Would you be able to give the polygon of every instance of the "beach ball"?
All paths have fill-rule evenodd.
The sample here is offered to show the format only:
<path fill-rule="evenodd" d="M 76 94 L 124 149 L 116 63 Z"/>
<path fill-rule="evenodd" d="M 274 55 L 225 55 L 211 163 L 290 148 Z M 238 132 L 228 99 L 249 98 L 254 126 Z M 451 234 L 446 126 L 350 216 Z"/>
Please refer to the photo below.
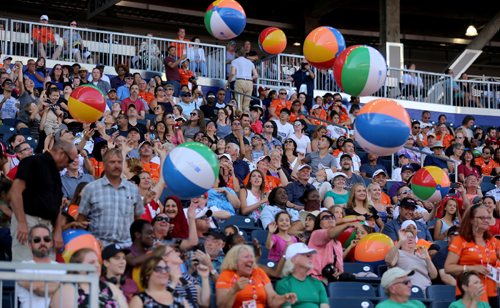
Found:
<path fill-rule="evenodd" d="M 264 53 L 269 54 L 275 55 L 281 53 L 285 50 L 287 43 L 287 39 L 285 33 L 281 29 L 274 27 L 268 27 L 263 30 L 260 34 L 258 39 L 258 43 L 260 48 Z"/>
<path fill-rule="evenodd" d="M 96 87 L 89 85 L 83 85 L 78 87 L 72 92 L 68 101 L 68 108 L 71 115 L 74 119 L 80 122 L 85 123 L 92 123 L 100 119 L 105 111 L 106 105 L 105 95 Z"/>
<path fill-rule="evenodd" d="M 101 246 L 99 241 L 89 232 L 85 230 L 79 229 L 68 229 L 63 231 L 62 238 L 63 236 L 64 250 L 62 256 L 65 262 L 65 263 L 69 263 L 72 255 L 77 251 L 83 248 L 89 248 L 94 250 L 101 260 Z"/>
<path fill-rule="evenodd" d="M 380 156 L 384 156 L 391 155 L 401 149 L 407 140 L 410 133 L 411 121 L 409 114 L 404 107 L 395 101 L 385 98 L 381 98 L 370 101 L 361 108 L 354 122 L 354 133 L 355 139 L 362 148 L 369 153 L 376 154 Z"/>
<path fill-rule="evenodd" d="M 333 67 L 335 59 L 346 47 L 344 38 L 338 30 L 332 27 L 324 26 L 315 29 L 309 33 L 304 42 L 303 51 L 304 56 L 309 63 L 319 69 L 329 69 Z"/>
<path fill-rule="evenodd" d="M 380 89 L 384 85 L 387 72 L 387 64 L 380 52 L 372 47 L 364 45 L 356 45 L 349 47 L 340 53 L 336 58 L 334 62 L 334 77 L 336 82 L 343 91 L 354 96 L 364 96 L 371 95 Z"/>
<path fill-rule="evenodd" d="M 384 260 L 385 257 L 388 252 L 394 245 L 392 239 L 388 236 L 384 234 L 380 233 L 371 233 L 362 238 L 358 243 L 355 248 L 354 258 L 357 262 L 376 263 Z"/>
<path fill-rule="evenodd" d="M 218 159 L 214 152 L 204 144 L 197 142 L 186 142 L 174 148 L 169 154 L 165 160 L 163 167 L 163 176 L 169 190 L 178 197 L 185 198 L 189 198 L 199 196 L 203 194 L 213 187 L 215 182 L 219 175 L 219 166 Z"/>
<path fill-rule="evenodd" d="M 444 197 L 446 196 L 450 189 L 450 181 L 448 176 L 446 172 L 442 169 L 438 167 L 434 166 L 425 166 L 417 171 L 414 175 L 411 180 L 411 188 L 416 197 L 423 201 L 436 202 L 440 201 Z"/>
<path fill-rule="evenodd" d="M 246 16 L 245 12 L 240 4 L 233 0 L 219 0 L 212 2 L 205 12 L 204 19 L 205 26 L 207 30 L 211 35 L 220 40 L 227 40 L 235 38 L 243 32 L 246 24 Z"/>

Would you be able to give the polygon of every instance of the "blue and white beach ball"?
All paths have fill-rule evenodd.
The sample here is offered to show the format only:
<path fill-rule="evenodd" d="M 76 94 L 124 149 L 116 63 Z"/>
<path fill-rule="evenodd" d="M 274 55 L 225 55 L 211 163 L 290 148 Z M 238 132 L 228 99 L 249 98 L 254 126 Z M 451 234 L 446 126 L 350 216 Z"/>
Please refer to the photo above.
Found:
<path fill-rule="evenodd" d="M 215 182 L 219 175 L 219 164 L 216 154 L 209 148 L 203 144 L 196 142 L 187 142 L 178 146 L 171 151 L 165 160 L 163 167 L 163 176 L 169 190 L 174 194 L 182 198 L 189 198 L 199 196 L 203 194 L 214 186 Z"/>

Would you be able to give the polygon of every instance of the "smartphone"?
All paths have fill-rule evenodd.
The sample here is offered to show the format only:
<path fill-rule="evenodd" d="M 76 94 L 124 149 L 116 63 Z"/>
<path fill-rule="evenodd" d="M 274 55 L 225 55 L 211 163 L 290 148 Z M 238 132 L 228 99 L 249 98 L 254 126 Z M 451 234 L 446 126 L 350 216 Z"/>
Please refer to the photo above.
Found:
<path fill-rule="evenodd" d="M 456 183 L 452 183 L 450 187 L 450 188 L 455 189 L 459 188 L 460 186 L 460 184 Z"/>

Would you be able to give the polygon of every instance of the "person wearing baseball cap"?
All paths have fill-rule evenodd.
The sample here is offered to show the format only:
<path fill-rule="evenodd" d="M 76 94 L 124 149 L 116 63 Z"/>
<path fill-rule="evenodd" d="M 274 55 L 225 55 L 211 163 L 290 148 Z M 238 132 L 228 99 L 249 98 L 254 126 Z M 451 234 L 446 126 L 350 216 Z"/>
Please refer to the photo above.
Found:
<path fill-rule="evenodd" d="M 446 155 L 444 153 L 444 147 L 441 141 L 436 141 L 433 145 L 429 146 L 432 151 L 433 151 L 433 155 L 427 155 L 424 160 L 423 166 L 434 166 L 438 167 L 442 169 L 447 173 L 448 173 L 448 165 L 446 160 L 443 159 L 447 159 Z"/>
<path fill-rule="evenodd" d="M 125 272 L 127 264 L 126 259 L 126 255 L 131 251 L 128 249 L 124 249 L 115 244 L 111 244 L 103 248 L 101 255 L 102 257 L 102 277 L 105 281 L 118 287 L 123 293 L 128 300 L 138 291 L 138 287 L 134 280 L 125 276 Z"/>
<path fill-rule="evenodd" d="M 296 243 L 289 245 L 284 256 L 286 260 L 282 271 L 283 278 L 276 283 L 276 292 L 281 295 L 289 293 L 295 293 L 297 296 L 297 300 L 294 305 L 294 307 L 300 307 L 309 305 L 316 307 L 324 307 L 324 305 L 328 305 L 328 299 L 325 288 L 320 281 L 308 275 L 308 272 L 313 268 L 312 255 L 316 253 L 316 250 L 309 248 L 305 243 Z"/>
<path fill-rule="evenodd" d="M 412 284 L 410 278 L 415 273 L 412 269 L 411 271 L 406 271 L 398 267 L 393 267 L 384 273 L 381 280 L 381 285 L 388 298 L 377 305 L 376 308 L 401 307 L 407 307 L 424 308 L 425 306 L 423 303 L 417 300 L 410 300 Z"/>
<path fill-rule="evenodd" d="M 384 225 L 383 233 L 389 236 L 394 241 L 398 241 L 398 232 L 401 228 L 402 224 L 405 220 L 414 220 L 417 227 L 417 234 L 418 238 L 429 241 L 433 241 L 432 237 L 428 228 L 426 224 L 420 221 L 414 216 L 422 211 L 422 207 L 411 197 L 408 196 L 411 195 L 411 189 L 407 186 L 402 186 L 398 191 L 398 197 L 401 198 L 398 205 L 393 213 L 393 219 Z M 424 208 L 423 211 L 427 211 Z M 436 207 L 434 207 L 434 212 Z"/>

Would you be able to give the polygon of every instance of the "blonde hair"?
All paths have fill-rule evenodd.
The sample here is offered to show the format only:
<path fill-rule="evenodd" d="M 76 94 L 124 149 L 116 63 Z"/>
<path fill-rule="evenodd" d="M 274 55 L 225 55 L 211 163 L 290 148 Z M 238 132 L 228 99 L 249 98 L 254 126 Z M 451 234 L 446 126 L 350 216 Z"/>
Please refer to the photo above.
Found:
<path fill-rule="evenodd" d="M 252 247 L 248 245 L 246 245 L 241 244 L 233 247 L 227 252 L 221 266 L 221 271 L 226 270 L 231 270 L 236 271 L 238 267 L 238 259 L 242 251 L 247 251 L 251 253 L 254 257 L 255 259 L 255 255 Z"/>
<path fill-rule="evenodd" d="M 354 208 L 355 206 L 355 191 L 358 187 L 362 187 L 366 189 L 367 188 L 363 185 L 365 184 L 357 183 L 352 186 L 346 208 Z M 363 207 L 368 210 L 371 206 L 368 201 L 368 196 L 367 196 L 363 203 Z"/>

